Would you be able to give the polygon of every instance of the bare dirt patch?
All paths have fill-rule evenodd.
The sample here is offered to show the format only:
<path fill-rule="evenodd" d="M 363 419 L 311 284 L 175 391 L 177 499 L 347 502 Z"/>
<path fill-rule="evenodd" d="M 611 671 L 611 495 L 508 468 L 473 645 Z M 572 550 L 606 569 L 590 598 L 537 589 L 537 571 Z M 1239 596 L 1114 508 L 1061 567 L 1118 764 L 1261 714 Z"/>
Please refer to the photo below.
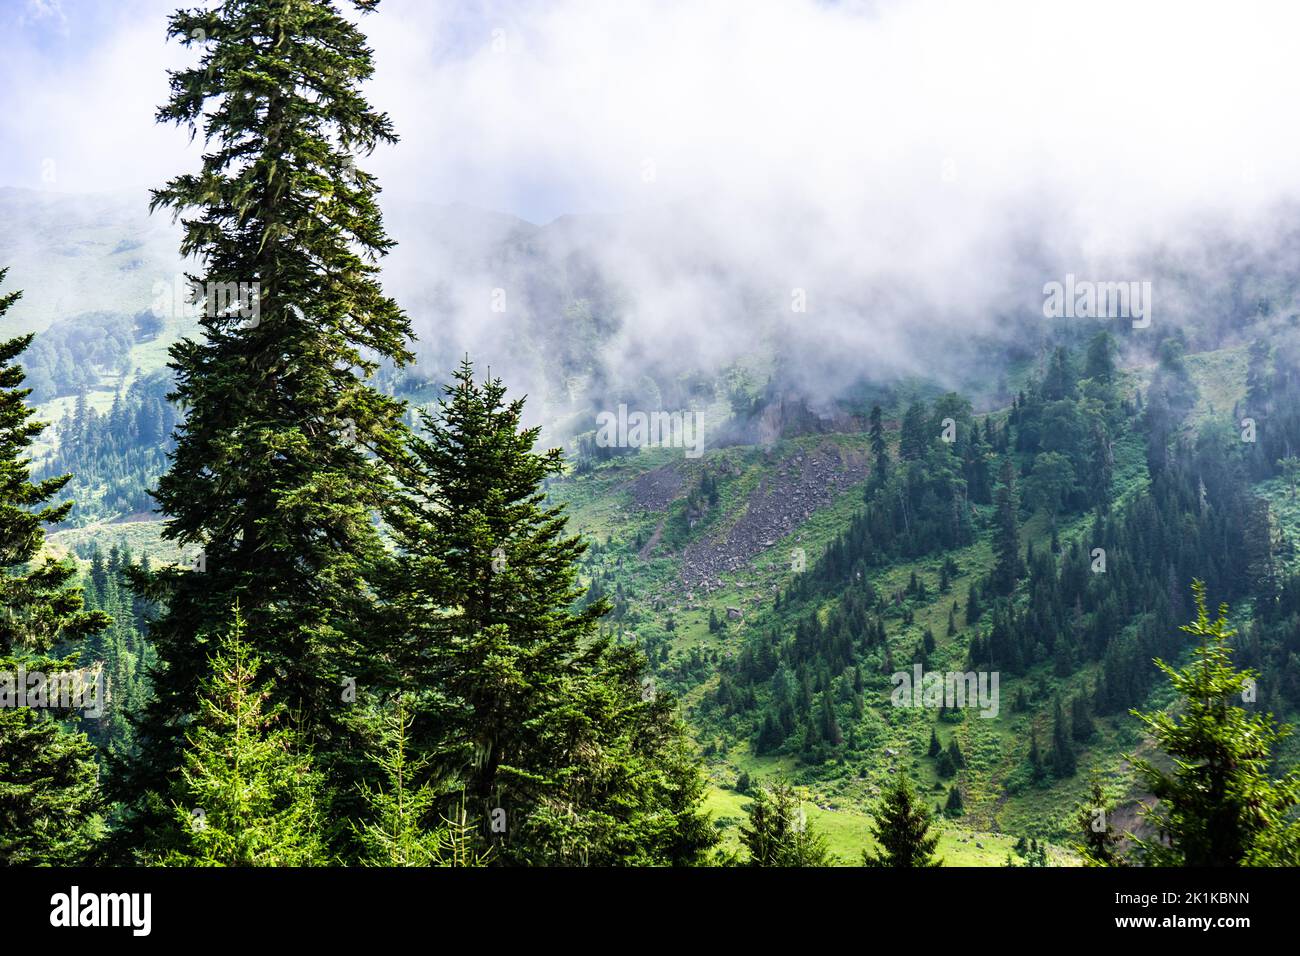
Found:
<path fill-rule="evenodd" d="M 809 519 L 815 511 L 827 506 L 845 489 L 864 479 L 865 457 L 829 443 L 810 452 L 796 451 L 785 457 L 770 476 L 765 476 L 751 493 L 743 514 L 728 527 L 689 545 L 683 552 L 681 577 L 688 586 L 709 590 L 721 586 L 720 574 L 742 568 Z"/>
<path fill-rule="evenodd" d="M 686 480 L 675 464 L 668 464 L 644 473 L 626 484 L 626 489 L 630 494 L 636 507 L 645 511 L 661 513 L 666 511 L 673 502 L 684 496 L 686 489 Z"/>

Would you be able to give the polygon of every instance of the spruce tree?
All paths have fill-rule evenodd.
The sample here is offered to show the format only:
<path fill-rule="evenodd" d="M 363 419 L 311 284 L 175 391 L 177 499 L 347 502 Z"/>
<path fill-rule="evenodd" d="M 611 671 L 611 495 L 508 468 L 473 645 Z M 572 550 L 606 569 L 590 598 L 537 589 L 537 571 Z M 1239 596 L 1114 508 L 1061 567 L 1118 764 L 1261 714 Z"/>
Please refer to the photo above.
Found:
<path fill-rule="evenodd" d="M 947 753 L 951 760 L 953 767 L 961 769 L 966 767 L 966 761 L 955 736 L 951 740 L 947 749 Z"/>
<path fill-rule="evenodd" d="M 1071 733 L 1074 740 L 1079 743 L 1085 743 L 1090 740 L 1095 733 L 1095 726 L 1093 722 L 1086 694 L 1081 692 L 1072 699 L 1071 708 Z"/>
<path fill-rule="evenodd" d="M 29 707 L 0 706 L 0 866 L 67 866 L 87 863 L 98 837 L 100 821 L 97 815 L 104 809 L 100 793 L 94 747 L 83 733 L 68 730 L 52 717 Z M 8 669 L 10 664 L 0 664 L 0 673 Z"/>
<path fill-rule="evenodd" d="M 749 820 L 740 828 L 740 839 L 748 852 L 747 865 L 753 867 L 815 867 L 832 865 L 825 836 L 816 832 L 809 826 L 797 793 L 787 784 L 779 783 L 769 788 L 759 788 L 746 811 Z"/>
<path fill-rule="evenodd" d="M 31 390 L 22 387 L 25 375 L 17 360 L 33 339 L 27 335 L 0 342 L 0 699 L 17 693 L 17 667 L 53 674 L 75 667 L 75 659 L 52 654 L 63 647 L 80 645 L 110 624 L 103 612 L 84 610 L 81 589 L 73 583 L 76 570 L 45 552 L 45 526 L 65 519 L 73 503 L 49 503 L 71 478 L 70 474 L 32 482 L 30 460 L 24 455 L 44 428 L 25 401 Z M 0 700 L 0 865 L 83 864 L 98 832 L 97 812 L 102 808 L 94 750 L 85 735 L 31 706 L 16 707 L 17 700 Z M 0 295 L 0 320 L 22 293 L 18 291 Z M 0 284 L 8 270 L 0 269 Z"/>
<path fill-rule="evenodd" d="M 831 747 L 839 747 L 843 742 L 843 738 L 830 692 L 826 691 L 821 696 L 821 736 Z"/>
<path fill-rule="evenodd" d="M 979 586 L 976 582 L 972 581 L 968 589 L 968 594 L 966 606 L 966 621 L 967 625 L 971 625 L 977 622 L 982 614 L 979 598 Z"/>
<path fill-rule="evenodd" d="M 1031 741 L 1027 759 L 1032 778 L 1036 782 L 1041 782 L 1044 776 L 1044 766 L 1037 738 L 1037 729 L 1031 726 Z"/>
<path fill-rule="evenodd" d="M 877 867 L 910 868 L 936 867 L 942 863 L 933 855 L 939 839 L 938 833 L 931 833 L 932 816 L 929 810 L 917 797 L 906 777 L 899 773 L 885 791 L 871 826 L 878 848 L 875 853 L 863 850 L 864 865 Z"/>
<path fill-rule="evenodd" d="M 412 719 L 406 694 L 398 694 L 389 710 L 380 716 L 382 742 L 375 759 L 383 777 L 382 785 L 364 788 L 368 812 L 363 823 L 353 823 L 362 850 L 360 860 L 364 866 L 413 867 L 440 865 L 481 865 L 491 852 L 479 849 L 476 829 L 465 821 L 462 806 L 456 808 L 453 816 L 444 816 L 445 796 L 424 774 L 429 758 L 415 758 L 410 754 L 409 733 Z"/>
<path fill-rule="evenodd" d="M 964 812 L 964 805 L 959 786 L 953 785 L 949 791 L 944 810 L 945 814 L 951 817 L 961 816 Z"/>
<path fill-rule="evenodd" d="M 163 857 L 169 865 L 204 866 L 302 866 L 323 863 L 324 853 L 321 837 L 324 822 L 320 804 L 321 781 L 298 737 L 286 723 L 284 704 L 271 704 L 270 682 L 259 682 L 262 664 L 244 637 L 245 623 L 237 605 L 229 629 L 216 646 L 210 665 L 211 676 L 202 685 L 199 714 L 186 735 L 188 746 L 182 758 L 180 800 L 173 806 L 182 846 Z"/>
<path fill-rule="evenodd" d="M 910 404 L 905 411 L 900 428 L 899 457 L 901 461 L 919 460 L 925 457 L 926 450 L 937 436 L 930 433 L 929 412 L 924 402 L 917 401 Z"/>
<path fill-rule="evenodd" d="M 1090 777 L 1087 797 L 1078 807 L 1075 819 L 1077 829 L 1083 839 L 1072 846 L 1083 860 L 1085 866 L 1109 867 L 1126 865 L 1119 848 L 1122 838 L 1115 830 L 1111 822 L 1112 806 L 1103 788 L 1100 776 L 1094 771 Z"/>
<path fill-rule="evenodd" d="M 1052 752 L 1051 759 L 1054 773 L 1059 777 L 1073 776 L 1076 771 L 1076 757 L 1069 727 L 1059 696 L 1054 701 Z"/>
<path fill-rule="evenodd" d="M 943 750 L 938 756 L 936 763 L 936 772 L 940 777 L 945 779 L 951 777 L 957 772 L 957 768 L 955 764 L 950 750 Z"/>
<path fill-rule="evenodd" d="M 485 820 L 502 810 L 510 823 L 496 858 L 503 862 L 694 862 L 717 838 L 699 808 L 705 788 L 670 695 L 658 691 L 641 650 L 598 635 L 598 622 L 609 606 L 603 598 L 574 610 L 582 591 L 576 567 L 587 546 L 567 533 L 563 510 L 547 504 L 542 484 L 563 467 L 560 450 L 534 451 L 539 429 L 522 427 L 523 400 L 508 400 L 499 379 L 477 384 L 468 358 L 458 368 L 434 414 L 422 414 L 423 434 L 411 435 L 407 465 L 401 469 L 402 503 L 385 511 L 399 549 L 383 588 L 392 614 L 388 657 L 397 681 L 416 694 L 420 712 L 414 730 L 415 745 L 443 775 L 464 779 L 470 815 Z"/>
<path fill-rule="evenodd" d="M 1254 673 L 1233 668 L 1229 640 L 1235 633 L 1229 626 L 1227 604 L 1221 604 L 1216 619 L 1209 618 L 1204 583 L 1198 580 L 1193 583 L 1197 619 L 1180 629 L 1200 639 L 1187 666 L 1177 669 L 1162 660 L 1155 661 L 1179 695 L 1175 711 L 1132 712 L 1142 720 L 1157 746 L 1174 760 L 1169 772 L 1144 759 L 1135 759 L 1133 764 L 1159 802 L 1145 814 L 1161 838 L 1135 841 L 1139 855 L 1148 865 L 1216 866 L 1259 865 L 1294 865 L 1300 855 L 1300 828 L 1293 820 L 1294 808 L 1300 804 L 1300 771 L 1294 770 L 1279 780 L 1269 775 L 1274 746 L 1290 734 L 1289 726 L 1276 724 L 1271 714 L 1253 714 L 1236 704 Z"/>
<path fill-rule="evenodd" d="M 872 467 L 872 486 L 883 486 L 888 478 L 889 460 L 883 424 L 883 415 L 881 407 L 877 404 L 872 407 L 870 414 L 869 427 L 870 445 L 873 462 Z"/>
<path fill-rule="evenodd" d="M 999 477 L 999 483 L 995 495 L 995 533 L 994 540 L 995 566 L 992 578 L 996 590 L 1003 594 L 1010 594 L 1015 588 L 1024 566 L 1019 553 L 1019 537 L 1013 461 L 1009 455 L 1003 461 Z"/>
<path fill-rule="evenodd" d="M 1089 342 L 1086 354 L 1084 376 L 1109 385 L 1114 379 L 1116 371 L 1115 356 L 1116 347 L 1113 337 L 1104 330 L 1095 334 Z"/>
<path fill-rule="evenodd" d="M 314 745 L 332 780 L 351 780 L 361 756 L 346 732 L 345 680 L 369 681 L 374 625 L 367 573 L 383 549 L 372 515 L 392 492 L 385 466 L 400 448 L 402 406 L 367 383 L 382 361 L 405 364 L 410 323 L 376 283 L 377 261 L 390 247 L 376 201 L 377 184 L 354 160 L 395 139 L 388 116 L 373 111 L 358 90 L 374 71 L 364 35 L 327 0 L 241 0 L 172 14 L 167 35 L 202 53 L 197 65 L 171 73 L 171 96 L 157 118 L 201 133 L 207 145 L 199 171 L 178 176 L 153 193 L 151 209 L 170 209 L 183 225 L 181 253 L 198 258 L 204 272 L 191 278 L 206 296 L 199 339 L 182 339 L 170 351 L 176 386 L 170 398 L 188 412 L 154 496 L 165 517 L 162 536 L 182 548 L 188 564 L 136 575 L 136 588 L 163 610 L 148 632 L 160 660 L 152 672 L 154 695 L 140 723 L 138 755 L 115 776 L 136 844 L 168 839 L 155 809 L 180 763 L 181 729 L 195 710 L 199 688 L 232 603 L 240 601 L 257 655 L 277 678 L 272 693 Z M 244 282 L 237 309 L 221 307 Z M 374 9 L 374 0 L 352 0 L 360 14 Z"/>

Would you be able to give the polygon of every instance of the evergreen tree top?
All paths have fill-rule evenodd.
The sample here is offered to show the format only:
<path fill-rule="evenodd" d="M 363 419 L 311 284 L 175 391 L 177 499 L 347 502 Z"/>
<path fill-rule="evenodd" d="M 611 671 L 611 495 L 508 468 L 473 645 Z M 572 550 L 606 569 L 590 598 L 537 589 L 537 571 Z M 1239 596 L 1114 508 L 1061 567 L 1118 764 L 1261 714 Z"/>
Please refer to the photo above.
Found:
<path fill-rule="evenodd" d="M 1214 619 L 1209 614 L 1204 583 L 1197 579 L 1193 584 L 1197 618 L 1180 629 L 1200 639 L 1189 664 L 1178 669 L 1157 658 L 1156 663 L 1179 694 L 1180 706 L 1176 711 L 1134 712 L 1163 751 L 1174 759 L 1169 772 L 1144 759 L 1133 762 L 1159 803 L 1146 814 L 1165 840 L 1135 842 L 1144 860 L 1155 865 L 1238 865 L 1250 861 L 1267 863 L 1283 846 L 1294 866 L 1298 844 L 1295 822 L 1288 823 L 1288 816 L 1300 800 L 1300 772 L 1293 771 L 1278 782 L 1270 778 L 1273 746 L 1291 734 L 1290 726 L 1277 724 L 1271 715 L 1251 713 L 1234 702 L 1255 678 L 1253 671 L 1239 671 L 1232 665 L 1230 639 L 1236 632 L 1229 626 L 1227 604 L 1221 604 Z"/>

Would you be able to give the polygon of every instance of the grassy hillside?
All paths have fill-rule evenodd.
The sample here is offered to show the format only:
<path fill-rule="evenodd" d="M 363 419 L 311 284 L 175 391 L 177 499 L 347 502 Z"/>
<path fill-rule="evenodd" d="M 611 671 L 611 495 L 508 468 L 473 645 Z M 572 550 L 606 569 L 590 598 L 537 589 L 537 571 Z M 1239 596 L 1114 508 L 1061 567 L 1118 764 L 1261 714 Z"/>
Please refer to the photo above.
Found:
<path fill-rule="evenodd" d="M 1002 710 L 993 720 L 971 716 L 956 724 L 933 720 L 931 714 L 890 707 L 886 698 L 870 699 L 859 730 L 878 741 L 872 753 L 863 760 L 809 766 L 792 757 L 756 757 L 748 742 L 696 717 L 700 700 L 718 687 L 710 663 L 736 653 L 748 631 L 778 623 L 772 597 L 796 574 L 791 557 L 802 549 L 809 566 L 860 505 L 865 472 L 866 435 L 803 436 L 764 448 L 719 448 L 692 462 L 664 450 L 648 451 L 552 487 L 554 498 L 567 504 L 578 528 L 597 542 L 585 573 L 620 591 L 628 606 L 615 626 L 650 650 L 693 721 L 716 788 L 710 798 L 724 824 L 740 818 L 744 798 L 731 789 L 742 772 L 755 781 L 782 776 L 806 788 L 810 821 L 824 825 L 837 853 L 854 859 L 869 840 L 865 824 L 874 800 L 890 774 L 905 771 L 939 805 L 952 780 L 941 780 L 925 755 L 932 726 L 945 747 L 955 736 L 970 766 L 961 776 L 966 813 L 945 826 L 949 862 L 1002 863 L 1008 846 L 1022 835 L 1052 842 L 1051 859 L 1063 862 L 1071 857 L 1061 846 L 1074 829 L 1073 817 L 1094 768 L 1130 817 L 1141 799 L 1126 757 L 1149 749 L 1131 717 L 1098 718 L 1096 735 L 1080 755 L 1078 774 L 1042 787 L 1025 787 L 1019 780 L 1032 728 L 1041 744 L 1051 736 L 1050 700 L 1091 685 L 1097 666 L 1084 666 L 1066 678 L 1056 677 L 1047 663 L 1001 684 Z M 991 532 L 985 524 L 973 543 L 951 553 L 891 564 L 873 572 L 872 585 L 888 594 L 903 589 L 914 575 L 930 584 L 928 600 L 908 602 L 912 622 L 890 633 L 891 648 L 904 655 L 928 626 L 938 638 L 932 669 L 964 670 L 963 605 L 968 584 L 988 574 L 993 564 Z M 1187 427 L 1228 415 L 1244 395 L 1245 357 L 1243 348 L 1188 356 L 1187 365 L 1200 395 Z M 1146 488 L 1147 472 L 1142 437 L 1128 433 L 1115 445 L 1115 500 L 1121 503 Z M 1272 501 L 1284 535 L 1300 527 L 1300 501 L 1276 480 L 1259 489 Z M 718 479 L 718 505 L 703 515 L 691 513 L 688 495 L 706 472 Z M 1048 548 L 1053 531 L 1040 513 L 1021 526 L 1022 547 Z M 812 459 L 827 462 L 818 495 L 810 496 L 798 480 L 798 462 Z M 771 530 L 757 542 L 737 533 L 755 511 L 763 515 Z M 1057 525 L 1063 543 L 1084 534 L 1092 518 L 1081 515 Z M 944 556 L 958 566 L 949 590 L 940 594 L 934 586 Z M 1125 388 L 1129 393 L 1147 384 L 1150 370 L 1134 370 Z M 1025 712 L 1015 713 L 1009 702 L 1024 692 L 1032 703 Z M 950 639 L 945 628 L 955 600 L 959 633 Z M 721 630 L 709 630 L 710 610 L 725 623 Z M 971 834 L 991 834 L 979 849 L 968 839 Z M 699 567 L 718 569 L 701 582 Z"/>
<path fill-rule="evenodd" d="M 868 436 L 852 432 L 788 437 L 767 446 L 712 447 L 699 459 L 684 458 L 680 450 L 650 449 L 550 483 L 551 497 L 567 506 L 575 528 L 594 544 L 583 566 L 584 580 L 617 601 L 607 629 L 644 647 L 695 729 L 712 783 L 709 801 L 728 847 L 734 849 L 746 799 L 733 788 L 742 773 L 755 783 L 781 776 L 805 789 L 808 819 L 827 836 L 841 862 L 856 862 L 870 841 L 867 825 L 874 802 L 891 774 L 906 773 L 930 801 L 940 807 L 953 780 L 940 778 L 926 753 L 932 729 L 943 747 L 956 740 L 968 763 L 960 778 L 966 810 L 959 818 L 943 820 L 942 854 L 949 865 L 1001 865 L 1020 837 L 1042 840 L 1054 864 L 1072 861 L 1067 843 L 1091 768 L 1100 771 L 1108 791 L 1131 810 L 1141 798 L 1125 757 L 1147 747 L 1128 716 L 1097 719 L 1097 735 L 1080 756 L 1078 775 L 1039 787 L 1024 786 L 1023 766 L 1031 732 L 1042 742 L 1050 735 L 1050 701 L 1089 686 L 1097 667 L 1086 665 L 1063 679 L 1044 663 L 1001 685 L 1002 706 L 996 717 L 937 722 L 929 712 L 890 707 L 887 694 L 871 691 L 856 733 L 875 742 L 866 755 L 812 766 L 792 757 L 756 756 L 749 740 L 702 716 L 701 703 L 718 688 L 717 664 L 734 656 L 753 631 L 788 624 L 774 609 L 774 599 L 806 566 L 810 568 L 861 507 L 868 477 Z M 915 577 L 928 587 L 925 598 L 907 598 L 905 622 L 891 625 L 890 647 L 902 662 L 928 629 L 937 637 L 931 668 L 963 671 L 969 624 L 963 612 L 967 590 L 994 568 L 990 505 L 975 507 L 976 536 L 968 546 L 872 568 L 871 584 L 879 593 L 902 593 Z M 1236 348 L 1188 356 L 1187 366 L 1200 394 L 1187 426 L 1226 417 L 1245 397 L 1246 351 Z M 158 521 L 98 521 L 52 535 L 54 549 L 83 555 L 116 544 L 165 563 L 181 556 L 159 539 Z M 162 366 L 167 345 L 186 330 L 173 321 L 157 339 L 135 346 L 130 374 L 105 371 L 86 403 L 103 414 L 134 377 Z M 1143 441 L 1132 433 L 1121 436 L 1113 451 L 1116 501 L 1141 493 L 1147 483 Z M 1064 543 L 1084 535 L 1091 518 L 1084 514 L 1061 520 L 1055 529 L 1038 513 L 1021 526 L 1021 548 L 1047 549 L 1054 535 Z M 1285 542 L 1300 528 L 1300 501 L 1280 479 L 1261 484 Z M 64 396 L 40 408 L 45 419 L 59 421 L 74 403 Z M 1151 369 L 1134 369 L 1123 387 L 1128 395 L 1148 384 Z M 889 409 L 891 454 L 896 453 L 899 407 Z M 946 590 L 937 587 L 945 560 L 955 567 Z M 1030 702 L 1024 711 L 1009 706 L 1020 695 Z M 1290 546 L 1283 555 L 1294 566 L 1297 552 Z M 1012 387 L 1019 387 L 1027 370 L 1019 370 Z M 952 612 L 958 633 L 947 634 Z M 1006 409 L 987 413 L 1001 421 Z"/>

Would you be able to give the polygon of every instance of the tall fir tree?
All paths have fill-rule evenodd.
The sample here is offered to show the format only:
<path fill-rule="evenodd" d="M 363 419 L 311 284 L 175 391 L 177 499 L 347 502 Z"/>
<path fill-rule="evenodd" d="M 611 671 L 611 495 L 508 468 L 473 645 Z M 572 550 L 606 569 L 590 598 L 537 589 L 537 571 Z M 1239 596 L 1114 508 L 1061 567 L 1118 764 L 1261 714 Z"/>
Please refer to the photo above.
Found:
<path fill-rule="evenodd" d="M 993 573 L 993 582 L 997 591 L 1003 594 L 1009 594 L 1014 590 L 1023 570 L 1020 548 L 1014 463 L 1009 455 L 1003 458 L 995 500 L 996 506 L 994 548 L 996 564 Z"/>
<path fill-rule="evenodd" d="M 1054 773 L 1059 777 L 1073 776 L 1076 771 L 1076 758 L 1069 725 L 1059 695 L 1054 701 L 1052 747 L 1051 759 Z"/>
<path fill-rule="evenodd" d="M 955 734 L 947 748 L 947 752 L 955 769 L 964 769 L 966 766 L 966 760 L 961 750 Z"/>
<path fill-rule="evenodd" d="M 877 404 L 872 407 L 870 414 L 869 425 L 870 445 L 872 457 L 872 486 L 882 486 L 886 483 L 888 476 L 889 462 L 887 446 L 883 423 L 883 415 L 881 407 Z"/>
<path fill-rule="evenodd" d="M 1179 695 L 1176 711 L 1133 712 L 1141 719 L 1157 746 L 1174 760 L 1170 771 L 1142 758 L 1133 763 L 1158 802 L 1146 815 L 1160 838 L 1135 841 L 1139 857 L 1149 865 L 1211 866 L 1294 865 L 1300 860 L 1300 825 L 1294 821 L 1295 808 L 1300 804 L 1300 770 L 1293 770 L 1280 780 L 1270 777 L 1274 746 L 1290 734 L 1288 725 L 1278 725 L 1270 714 L 1255 714 L 1236 704 L 1255 675 L 1232 666 L 1227 604 L 1220 605 L 1216 619 L 1209 616 L 1204 583 L 1197 579 L 1192 585 L 1196 606 L 1196 620 L 1180 628 L 1199 639 L 1187 666 L 1176 669 L 1162 660 L 1155 661 Z"/>
<path fill-rule="evenodd" d="M 1095 380 L 1100 383 L 1108 385 L 1113 382 L 1116 374 L 1115 354 L 1116 350 L 1115 340 L 1108 332 L 1100 331 L 1090 339 L 1086 352 L 1084 376 Z"/>
<path fill-rule="evenodd" d="M 951 817 L 956 817 L 964 814 L 964 804 L 960 789 L 958 785 L 954 784 L 950 789 L 948 795 L 944 808 L 944 813 Z"/>
<path fill-rule="evenodd" d="M 17 360 L 33 339 L 27 335 L 0 342 L 0 865 L 85 863 L 98 833 L 97 814 L 102 807 L 93 748 L 86 736 L 50 714 L 29 706 L 18 706 L 18 668 L 50 674 L 69 671 L 76 660 L 58 653 L 102 631 L 110 622 L 102 612 L 85 610 L 74 568 L 45 552 L 45 527 L 66 518 L 73 503 L 49 503 L 71 478 L 70 474 L 33 482 L 27 451 L 44 428 L 25 401 L 31 390 L 23 387 L 24 373 Z M 0 320 L 22 294 L 17 291 L 0 295 Z M 0 269 L 0 284 L 8 270 Z"/>
<path fill-rule="evenodd" d="M 1086 694 L 1081 692 L 1072 699 L 1070 724 L 1072 739 L 1079 743 L 1087 743 L 1095 733 L 1095 725 L 1092 719 Z"/>
<path fill-rule="evenodd" d="M 717 839 L 700 808 L 704 787 L 670 694 L 658 693 L 641 650 L 598 635 L 598 622 L 609 606 L 603 598 L 575 609 L 584 592 L 577 577 L 577 563 L 587 548 L 580 538 L 567 535 L 563 510 L 547 504 L 542 483 L 563 468 L 560 450 L 534 451 L 539 429 L 522 427 L 523 400 L 508 400 L 499 379 L 477 384 L 468 358 L 457 369 L 434 415 L 422 414 L 424 434 L 411 436 L 408 465 L 401 470 L 403 503 L 386 511 L 399 550 L 383 590 L 393 617 L 388 658 L 400 683 L 415 694 L 420 711 L 413 737 L 441 774 L 463 778 L 471 816 L 485 820 L 502 810 L 510 824 L 495 858 L 503 862 L 695 862 Z"/>
<path fill-rule="evenodd" d="M 258 657 L 277 676 L 272 694 L 311 739 L 329 776 L 348 794 L 361 756 L 351 745 L 342 684 L 348 679 L 370 680 L 374 627 L 368 571 L 383 550 L 373 515 L 392 493 L 386 466 L 401 448 L 403 406 L 367 383 L 381 361 L 408 362 L 409 322 L 376 282 L 377 261 L 390 247 L 376 201 L 378 186 L 354 159 L 396 139 L 387 116 L 373 111 L 358 90 L 374 71 L 364 35 L 328 0 L 228 0 L 211 8 L 178 10 L 170 19 L 168 36 L 202 51 L 198 65 L 171 73 L 171 96 L 157 118 L 202 132 L 207 148 L 199 172 L 178 176 L 153 193 L 151 208 L 170 209 L 183 225 L 182 254 L 199 258 L 205 272 L 190 278 L 206 296 L 199 340 L 183 339 L 170 350 L 176 385 L 170 398 L 186 410 L 168 470 L 153 493 L 165 517 L 163 536 L 183 548 L 189 563 L 135 576 L 137 590 L 163 610 L 148 632 L 158 656 L 151 701 L 138 726 L 139 753 L 116 773 L 116 793 L 132 808 L 125 822 L 137 845 L 167 839 L 168 820 L 156 812 L 179 763 L 182 726 L 193 713 L 210 656 L 233 602 L 240 601 Z M 258 285 L 225 308 L 239 283 Z M 352 0 L 358 13 L 372 11 L 374 0 Z"/>
<path fill-rule="evenodd" d="M 863 850 L 863 863 L 868 866 L 898 868 L 925 868 L 938 866 L 942 863 L 933 855 L 940 836 L 930 831 L 933 819 L 931 812 L 917 796 L 907 778 L 899 773 L 882 795 L 880 804 L 871 824 L 872 833 L 877 843 L 876 852 Z"/>
<path fill-rule="evenodd" d="M 929 412 L 924 402 L 916 401 L 908 406 L 904 413 L 900 429 L 899 457 L 901 461 L 919 460 L 924 458 L 926 450 L 937 436 L 930 433 Z"/>

